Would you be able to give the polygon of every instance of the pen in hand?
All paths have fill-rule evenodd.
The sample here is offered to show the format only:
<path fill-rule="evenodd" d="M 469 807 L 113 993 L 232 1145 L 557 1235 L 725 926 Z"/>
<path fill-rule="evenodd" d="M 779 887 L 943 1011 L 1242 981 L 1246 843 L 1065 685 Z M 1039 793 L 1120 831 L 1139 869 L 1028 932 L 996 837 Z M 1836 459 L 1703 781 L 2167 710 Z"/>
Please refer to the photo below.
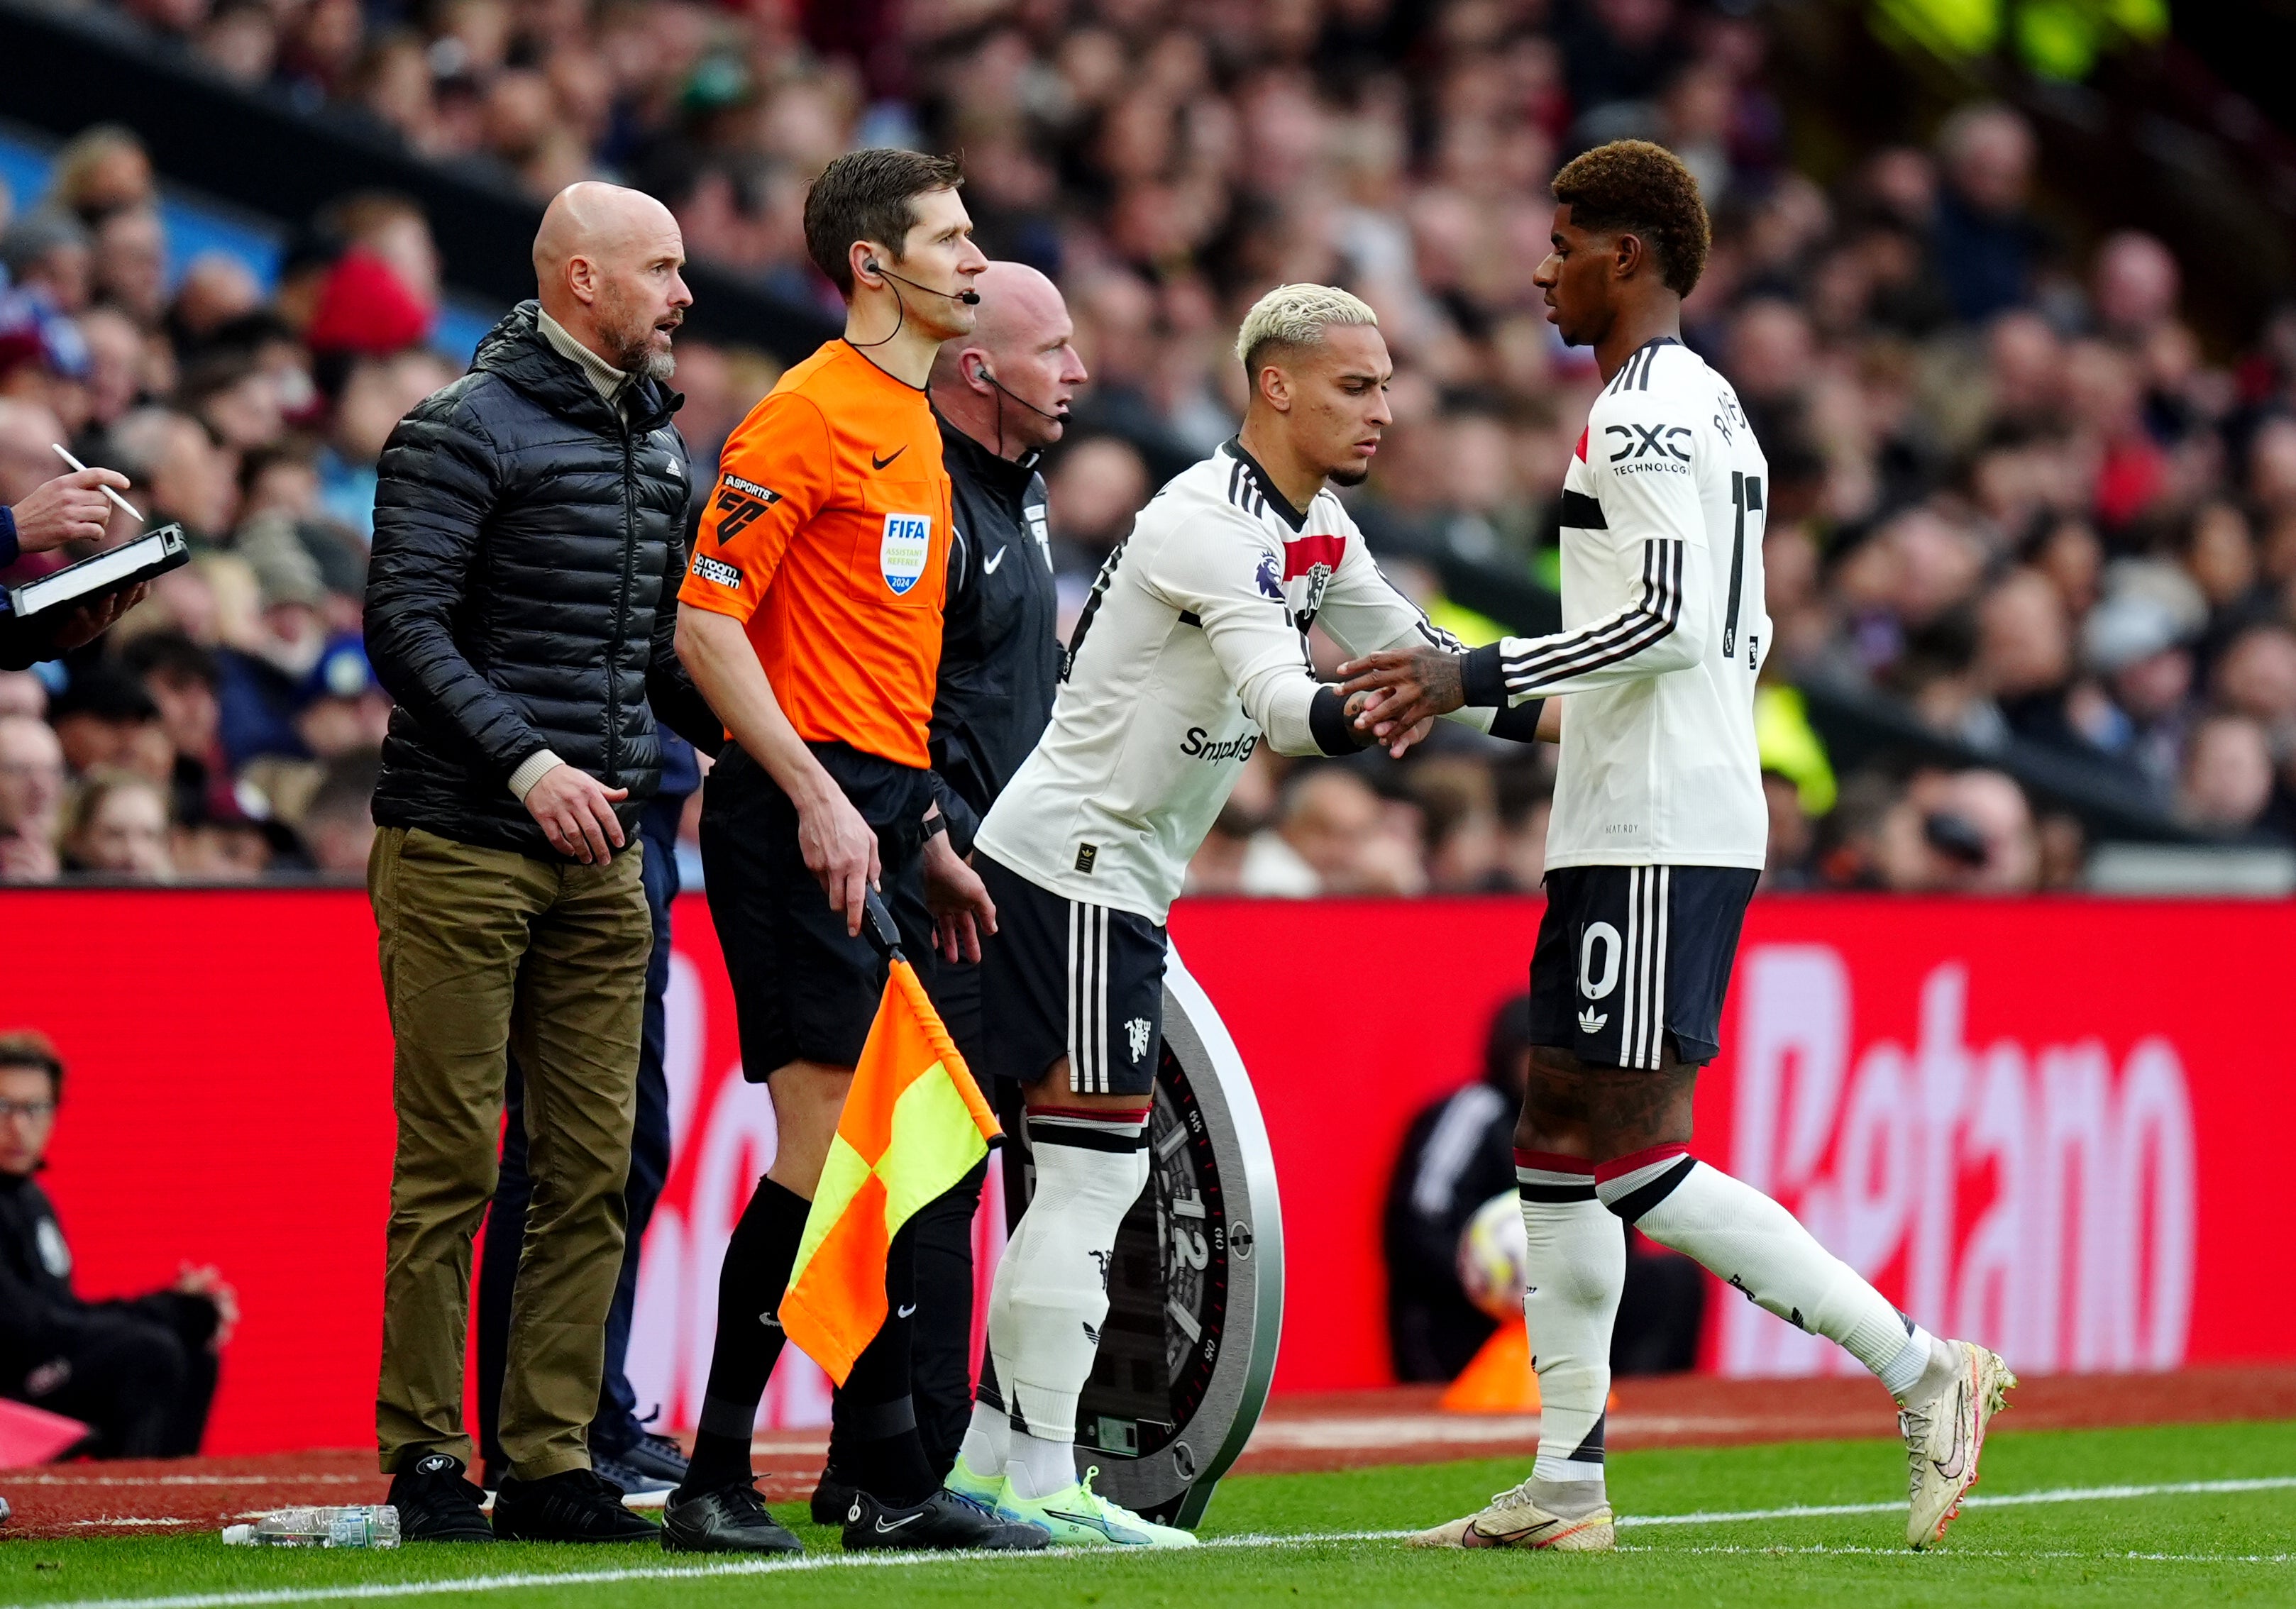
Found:
<path fill-rule="evenodd" d="M 135 519 L 140 523 L 144 521 L 144 516 L 118 492 L 109 486 L 98 488 L 110 501 Z M 62 444 L 52 443 L 52 448 L 73 472 L 82 472 L 88 468 Z"/>

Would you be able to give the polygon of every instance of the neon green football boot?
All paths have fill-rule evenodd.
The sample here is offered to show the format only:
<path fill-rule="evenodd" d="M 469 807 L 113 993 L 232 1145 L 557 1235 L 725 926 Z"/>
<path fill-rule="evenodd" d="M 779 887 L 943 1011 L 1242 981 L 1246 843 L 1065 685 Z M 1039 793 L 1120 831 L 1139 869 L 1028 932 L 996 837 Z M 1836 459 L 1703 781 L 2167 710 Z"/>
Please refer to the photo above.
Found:
<path fill-rule="evenodd" d="M 1187 1531 L 1156 1523 L 1097 1495 L 1091 1487 L 1099 1472 L 1095 1466 L 1078 1484 L 1044 1498 L 1022 1498 L 1006 1481 L 996 1511 L 999 1520 L 1037 1525 L 1048 1531 L 1054 1547 L 1194 1547 L 1199 1539 Z"/>
<path fill-rule="evenodd" d="M 1002 1473 L 984 1475 L 972 1470 L 960 1451 L 944 1483 L 945 1490 L 992 1514 L 1007 1494 L 1005 1479 Z"/>

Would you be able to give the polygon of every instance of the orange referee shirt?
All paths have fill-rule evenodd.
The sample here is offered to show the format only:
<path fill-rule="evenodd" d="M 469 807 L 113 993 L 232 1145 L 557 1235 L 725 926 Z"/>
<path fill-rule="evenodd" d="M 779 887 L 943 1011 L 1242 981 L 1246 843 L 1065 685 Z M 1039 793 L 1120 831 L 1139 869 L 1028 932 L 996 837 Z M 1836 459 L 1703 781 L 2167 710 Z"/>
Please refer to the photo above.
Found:
<path fill-rule="evenodd" d="M 901 764 L 924 768 L 940 647 L 952 498 L 939 431 L 925 392 L 890 376 L 840 338 L 787 372 L 727 440 L 679 601 L 742 620 L 781 706 L 803 739 L 840 743 Z"/>

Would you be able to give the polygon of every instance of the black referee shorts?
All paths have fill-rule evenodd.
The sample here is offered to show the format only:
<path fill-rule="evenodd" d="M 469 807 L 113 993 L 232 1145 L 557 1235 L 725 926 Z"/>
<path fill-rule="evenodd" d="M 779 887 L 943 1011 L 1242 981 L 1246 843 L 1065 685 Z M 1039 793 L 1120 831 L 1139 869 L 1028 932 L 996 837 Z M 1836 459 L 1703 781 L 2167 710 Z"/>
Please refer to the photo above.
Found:
<path fill-rule="evenodd" d="M 794 1060 L 849 1068 L 857 1063 L 881 999 L 887 969 L 865 938 L 848 934 L 843 910 L 831 907 L 824 888 L 803 863 L 795 805 L 759 765 L 730 743 L 705 784 L 700 836 L 709 902 L 735 997 L 744 1076 L 755 1083 Z M 904 954 L 929 984 L 934 976 L 933 925 L 922 887 L 922 817 L 931 800 L 928 773 L 837 744 L 813 744 L 813 751 L 879 837 L 882 893 L 900 931 Z"/>
<path fill-rule="evenodd" d="M 956 1048 L 978 1080 L 987 1080 L 982 991 L 982 965 L 962 960 L 954 963 L 939 960 L 929 993 Z M 983 934 L 982 943 L 989 942 L 989 936 Z"/>

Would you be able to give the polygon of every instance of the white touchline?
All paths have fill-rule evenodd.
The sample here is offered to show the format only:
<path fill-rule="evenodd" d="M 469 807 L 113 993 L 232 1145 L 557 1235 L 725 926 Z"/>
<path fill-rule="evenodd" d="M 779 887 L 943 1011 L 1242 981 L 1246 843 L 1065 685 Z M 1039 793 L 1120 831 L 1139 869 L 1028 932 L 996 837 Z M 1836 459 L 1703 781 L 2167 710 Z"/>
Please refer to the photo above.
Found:
<path fill-rule="evenodd" d="M 914 1553 L 832 1554 L 700 1564 L 486 1576 L 128 1598 L 61 1600 L 45 1604 L 0 1605 L 0 1609 L 259 1609 L 267 1605 L 411 1597 L 652 1580 L 754 1577 L 837 1569 L 907 1567 L 924 1564 L 1003 1566 L 1046 1557 L 1111 1558 L 1109 1549 L 1054 1549 L 1033 1553 L 923 1555 Z M 2006 1506 L 2177 1495 L 2243 1493 L 2296 1489 L 2296 1476 L 2062 1489 L 1969 1498 L 1966 1506 Z M 1620 1517 L 1620 1526 L 1717 1524 L 1760 1520 L 1887 1513 L 1903 1509 L 1902 1501 Z M 1414 1533 L 1408 1530 L 1357 1530 L 1283 1534 L 1250 1533 L 1205 1539 L 1206 1548 L 1299 1547 L 1348 1541 L 1399 1539 Z M 2226 1556 L 2129 1553 L 2063 1556 L 2177 1563 L 2284 1563 L 2289 1556 Z M 1774 1551 L 1858 1552 L 1854 1547 L 1786 1548 Z M 1900 1550 L 1874 1548 L 1874 1555 L 1895 1556 Z M 1696 1547 L 1662 1551 L 1734 1551 Z M 2033 1557 L 2029 1554 L 1973 1556 Z"/>
<path fill-rule="evenodd" d="M 2061 1551 L 2030 1551 L 1954 1547 L 1941 1553 L 1918 1553 L 1904 1547 L 1816 1544 L 1805 1546 L 1709 1545 L 1660 1548 L 1642 1545 L 1623 1546 L 1618 1551 L 1672 1556 L 1686 1555 L 1710 1556 L 1849 1556 L 1915 1560 L 1964 1559 L 2108 1561 L 2116 1558 L 2130 1562 L 2196 1564 L 2283 1564 L 2296 1561 L 2296 1555 L 2231 1555 L 2125 1552 L 2118 1555 Z"/>
<path fill-rule="evenodd" d="M 2296 1476 L 2130 1485 L 2049 1489 L 2026 1493 L 1973 1495 L 1964 1498 L 1964 1508 L 2107 1500 L 2159 1496 L 2234 1493 L 2296 1488 Z M 1806 1505 L 1734 1511 L 1652 1515 L 1622 1515 L 1616 1521 L 1620 1527 L 1654 1525 L 1697 1525 L 1774 1519 L 1887 1513 L 1904 1509 L 1904 1501 L 1859 1504 Z"/>

